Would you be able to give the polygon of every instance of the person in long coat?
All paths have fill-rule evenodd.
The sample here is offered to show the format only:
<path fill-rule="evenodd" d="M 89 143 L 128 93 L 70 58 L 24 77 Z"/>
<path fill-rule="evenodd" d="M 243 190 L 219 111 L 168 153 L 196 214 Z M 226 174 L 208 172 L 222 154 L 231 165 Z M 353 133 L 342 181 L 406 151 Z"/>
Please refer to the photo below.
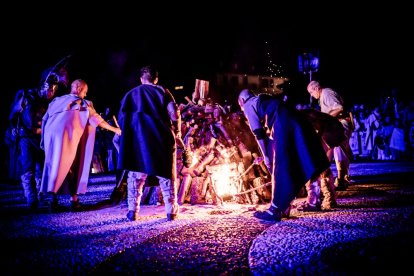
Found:
<path fill-rule="evenodd" d="M 114 127 L 108 124 L 95 110 L 91 101 L 85 99 L 88 90 L 88 86 L 84 80 L 79 79 L 72 82 L 70 93 L 56 98 L 50 103 L 46 112 L 42 120 L 42 129 L 41 146 L 45 152 L 45 159 L 40 192 L 52 194 L 50 205 L 51 211 L 55 211 L 59 208 L 56 195 L 57 193 L 70 194 L 71 207 L 75 210 L 79 210 L 80 206 L 78 195 L 86 193 L 88 180 L 94 145 L 96 128 L 98 126 L 111 131 L 119 135 L 122 133 L 120 128 Z"/>
<path fill-rule="evenodd" d="M 260 219 L 277 222 L 281 220 L 283 214 L 290 206 L 291 201 L 295 198 L 299 191 L 309 180 L 318 178 L 321 173 L 331 166 L 327 158 L 320 138 L 309 121 L 294 108 L 290 108 L 279 98 L 265 94 L 260 94 L 257 96 L 247 89 L 241 91 L 238 98 L 239 104 L 247 119 L 252 132 L 255 136 L 263 155 L 265 159 L 265 163 L 272 175 L 272 198 L 270 207 L 265 211 L 255 211 L 254 216 Z"/>
<path fill-rule="evenodd" d="M 176 178 L 176 141 L 180 141 L 180 146 L 184 147 L 181 137 L 181 118 L 175 101 L 172 94 L 168 90 L 157 84 L 158 80 L 158 72 L 150 66 L 146 66 L 141 69 L 140 74 L 141 85 L 138 86 L 127 92 L 121 102 L 118 120 L 123 133 L 119 140 L 118 168 L 128 174 L 127 183 L 128 192 L 127 196 L 128 208 L 127 218 L 132 221 L 137 220 L 144 185 L 149 182 L 152 186 L 160 184 L 168 220 L 174 220 L 178 213 Z M 154 180 L 152 185 L 150 179 Z"/>

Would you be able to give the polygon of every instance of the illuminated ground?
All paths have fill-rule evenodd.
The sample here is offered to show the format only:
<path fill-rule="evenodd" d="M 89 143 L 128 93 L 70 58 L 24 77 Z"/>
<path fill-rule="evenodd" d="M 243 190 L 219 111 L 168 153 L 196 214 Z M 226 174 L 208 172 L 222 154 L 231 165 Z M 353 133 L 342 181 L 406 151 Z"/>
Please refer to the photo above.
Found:
<path fill-rule="evenodd" d="M 82 275 L 87 274 L 191 274 L 264 274 L 366 274 L 386 272 L 399 272 L 410 268 L 411 251 L 414 241 L 414 163 L 385 162 L 381 163 L 356 163 L 351 166 L 354 183 L 347 191 L 338 193 L 338 208 L 330 212 L 294 213 L 292 217 L 276 224 L 259 221 L 252 216 L 255 206 L 233 204 L 228 202 L 222 207 L 207 205 L 182 205 L 179 220 L 166 222 L 163 206 L 142 206 L 140 220 L 132 223 L 125 218 L 127 210 L 125 202 L 114 206 L 107 204 L 114 185 L 114 176 L 93 176 L 87 194 L 80 198 L 85 207 L 85 212 L 72 213 L 65 209 L 59 214 L 49 214 L 45 206 L 34 213 L 29 213 L 24 206 L 23 194 L 19 186 L 4 184 L 0 185 L 0 214 L 2 218 L 0 226 L 0 241 L 4 250 L 0 263 L 3 275 L 15 275 L 25 272 L 40 274 Z M 67 206 L 67 198 L 61 197 L 61 202 Z"/>

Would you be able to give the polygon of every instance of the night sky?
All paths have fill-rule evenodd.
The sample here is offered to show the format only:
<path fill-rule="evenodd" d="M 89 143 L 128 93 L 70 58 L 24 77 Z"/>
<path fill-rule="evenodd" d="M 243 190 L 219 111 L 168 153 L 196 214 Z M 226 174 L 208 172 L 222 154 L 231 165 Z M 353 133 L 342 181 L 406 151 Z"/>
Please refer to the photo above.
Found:
<path fill-rule="evenodd" d="M 5 99 L 1 112 L 6 114 L 11 100 L 17 89 L 36 86 L 43 70 L 53 65 L 67 55 L 71 55 L 68 66 L 71 79 L 84 78 L 89 84 L 88 98 L 93 100 L 98 111 L 108 105 L 117 108 L 119 101 L 128 90 L 139 84 L 138 71 L 142 65 L 155 64 L 160 71 L 160 83 L 171 89 L 177 84 L 184 84 L 184 91 L 176 92 L 177 100 L 191 93 L 196 78 L 211 80 L 217 72 L 229 72 L 237 62 L 240 70 L 255 68 L 255 73 L 267 74 L 263 69 L 271 57 L 273 63 L 281 66 L 291 81 L 291 94 L 298 100 L 309 100 L 305 87 L 310 77 L 298 71 L 297 59 L 299 54 L 311 51 L 318 51 L 320 58 L 320 69 L 313 76 L 324 84 L 338 90 L 348 102 L 370 101 L 387 93 L 391 87 L 398 87 L 401 93 L 411 93 L 408 83 L 411 77 L 412 44 L 408 42 L 412 33 L 407 10 L 399 6 L 372 7 L 342 6 L 338 3 L 334 7 L 324 6 L 324 11 L 319 7 L 309 6 L 270 7 L 258 5 L 254 7 L 232 9 L 211 5 L 203 9 L 192 10 L 187 6 L 175 12 L 167 7 L 161 13 L 154 9 L 119 8 L 112 6 L 100 7 L 101 11 L 73 7 L 69 10 L 59 9 L 51 14 L 46 11 L 39 13 L 18 10 L 15 21 L 2 22 L 3 34 L 3 62 L 6 82 L 3 88 Z"/>

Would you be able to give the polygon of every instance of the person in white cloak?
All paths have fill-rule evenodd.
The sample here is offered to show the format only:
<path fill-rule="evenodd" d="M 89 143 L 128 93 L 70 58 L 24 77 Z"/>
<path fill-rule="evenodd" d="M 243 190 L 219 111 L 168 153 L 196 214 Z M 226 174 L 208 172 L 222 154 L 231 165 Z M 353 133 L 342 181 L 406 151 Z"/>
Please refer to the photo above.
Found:
<path fill-rule="evenodd" d="M 49 203 L 51 212 L 56 212 L 59 208 L 56 193 L 70 194 L 71 210 L 75 211 L 79 210 L 81 206 L 77 195 L 86 193 L 88 180 L 94 145 L 96 128 L 98 126 L 121 135 L 121 129 L 110 125 L 96 112 L 91 101 L 85 99 L 88 90 L 88 86 L 84 80 L 78 79 L 71 83 L 71 91 L 69 94 L 57 97 L 50 103 L 46 112 L 42 120 L 42 128 L 41 147 L 45 152 L 45 160 L 40 191 L 51 195 Z"/>

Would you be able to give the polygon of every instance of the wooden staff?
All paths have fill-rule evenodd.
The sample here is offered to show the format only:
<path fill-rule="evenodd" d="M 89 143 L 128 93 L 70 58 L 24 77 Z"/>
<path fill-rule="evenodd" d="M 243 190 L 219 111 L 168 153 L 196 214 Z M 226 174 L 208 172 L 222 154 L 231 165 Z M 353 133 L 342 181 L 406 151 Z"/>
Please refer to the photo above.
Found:
<path fill-rule="evenodd" d="M 245 191 L 241 192 L 238 193 L 233 195 L 234 196 L 238 196 L 249 193 L 255 190 L 257 190 L 266 186 L 268 186 L 272 184 L 272 182 L 268 182 L 266 183 L 265 183 L 261 185 L 250 189 Z"/>
<path fill-rule="evenodd" d="M 115 124 L 119 129 L 120 127 L 116 118 L 114 114 L 113 116 L 113 119 Z"/>

